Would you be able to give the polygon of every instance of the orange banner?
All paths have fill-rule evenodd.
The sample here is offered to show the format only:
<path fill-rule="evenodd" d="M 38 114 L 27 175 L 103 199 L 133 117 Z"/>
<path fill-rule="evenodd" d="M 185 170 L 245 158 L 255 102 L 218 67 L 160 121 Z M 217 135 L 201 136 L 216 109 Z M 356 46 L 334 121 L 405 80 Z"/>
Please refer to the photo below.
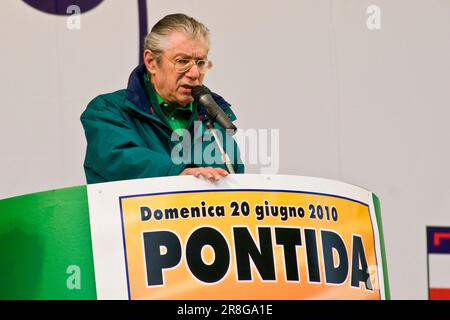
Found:
<path fill-rule="evenodd" d="M 184 192 L 126 197 L 121 198 L 121 207 L 125 245 L 129 295 L 130 299 L 380 299 L 380 293 L 377 283 L 377 261 L 375 251 L 374 233 L 368 205 L 341 197 L 292 191 L 246 191 L 225 190 L 219 191 Z"/>

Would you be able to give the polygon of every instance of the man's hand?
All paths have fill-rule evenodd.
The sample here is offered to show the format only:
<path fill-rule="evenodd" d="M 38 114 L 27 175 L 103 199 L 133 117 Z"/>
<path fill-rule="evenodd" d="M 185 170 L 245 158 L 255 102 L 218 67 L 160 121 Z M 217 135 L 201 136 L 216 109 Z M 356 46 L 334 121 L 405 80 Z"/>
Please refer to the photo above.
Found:
<path fill-rule="evenodd" d="M 202 176 L 206 179 L 208 179 L 212 181 L 216 181 L 223 177 L 226 177 L 229 173 L 225 170 L 220 168 L 206 167 L 195 167 L 191 168 L 187 168 L 183 170 L 180 174 L 181 175 L 192 175 L 196 177 Z"/>

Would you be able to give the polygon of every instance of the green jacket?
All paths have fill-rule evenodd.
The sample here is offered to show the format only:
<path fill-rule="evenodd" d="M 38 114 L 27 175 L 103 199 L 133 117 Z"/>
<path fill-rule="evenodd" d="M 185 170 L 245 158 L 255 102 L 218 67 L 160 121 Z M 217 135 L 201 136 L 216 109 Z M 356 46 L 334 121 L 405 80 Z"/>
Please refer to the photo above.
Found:
<path fill-rule="evenodd" d="M 144 65 L 140 65 L 131 73 L 127 89 L 98 96 L 91 101 L 81 116 L 81 120 L 85 133 L 87 145 L 84 167 L 87 183 L 97 183 L 110 181 L 179 175 L 188 166 L 209 166 L 227 169 L 222 161 L 217 161 L 220 156 L 217 151 L 214 140 L 205 128 L 205 110 L 194 101 L 193 106 L 193 113 L 188 126 L 191 140 L 183 139 L 186 146 L 190 144 L 191 152 L 173 152 L 182 146 L 179 140 L 171 141 L 172 132 L 165 118 L 160 116 L 160 109 L 155 94 L 147 95 L 143 80 L 146 70 Z M 238 146 L 232 137 L 226 135 L 223 129 L 216 125 L 224 138 L 223 145 L 230 158 L 236 173 L 244 173 L 244 166 L 241 162 Z M 236 118 L 229 105 L 225 100 L 213 92 L 212 97 L 229 116 L 233 122 Z M 177 160 L 173 161 L 172 153 L 178 155 Z M 211 164 L 212 159 L 216 159 L 216 163 Z"/>

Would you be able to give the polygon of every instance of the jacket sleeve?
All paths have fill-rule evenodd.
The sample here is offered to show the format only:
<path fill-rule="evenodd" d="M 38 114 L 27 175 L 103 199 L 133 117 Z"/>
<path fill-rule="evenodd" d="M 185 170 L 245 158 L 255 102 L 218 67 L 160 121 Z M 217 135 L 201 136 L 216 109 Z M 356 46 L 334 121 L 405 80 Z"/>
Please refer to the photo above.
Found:
<path fill-rule="evenodd" d="M 87 183 L 91 183 L 120 180 L 179 175 L 186 166 L 183 164 L 174 164 L 168 154 L 149 149 L 130 125 L 125 116 L 118 109 L 113 106 L 109 106 L 107 102 L 99 96 L 91 102 L 81 117 L 81 121 L 84 128 L 87 142 L 86 156 L 84 165 L 87 181 Z"/>

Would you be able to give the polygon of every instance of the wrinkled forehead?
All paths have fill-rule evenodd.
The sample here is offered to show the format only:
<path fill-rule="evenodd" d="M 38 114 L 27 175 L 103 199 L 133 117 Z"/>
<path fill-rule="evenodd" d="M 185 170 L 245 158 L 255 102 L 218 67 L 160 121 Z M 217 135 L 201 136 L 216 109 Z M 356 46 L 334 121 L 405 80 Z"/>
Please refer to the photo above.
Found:
<path fill-rule="evenodd" d="M 209 49 L 209 45 L 208 41 L 204 37 L 200 35 L 195 37 L 184 32 L 174 31 L 168 37 L 166 46 L 165 53 L 172 56 L 183 55 L 183 56 L 199 58 L 206 57 L 208 53 Z"/>

